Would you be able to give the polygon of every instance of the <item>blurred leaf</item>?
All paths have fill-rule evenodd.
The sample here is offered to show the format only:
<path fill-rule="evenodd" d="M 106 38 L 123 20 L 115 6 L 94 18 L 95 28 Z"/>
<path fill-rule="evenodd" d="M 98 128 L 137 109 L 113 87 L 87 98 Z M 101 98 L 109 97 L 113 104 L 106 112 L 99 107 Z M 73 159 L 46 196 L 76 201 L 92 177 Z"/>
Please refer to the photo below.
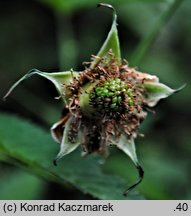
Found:
<path fill-rule="evenodd" d="M 189 179 L 190 161 L 185 158 L 180 149 L 179 148 L 179 152 L 168 151 L 165 147 L 160 147 L 160 142 L 157 140 L 145 148 L 144 152 L 144 156 L 143 158 L 146 169 L 146 171 L 148 174 L 145 179 L 145 183 L 141 191 L 149 197 L 153 197 L 155 199 L 184 199 L 190 183 Z M 167 143 L 163 142 L 166 144 L 169 144 Z"/>
<path fill-rule="evenodd" d="M 65 1 L 61 0 L 39 0 L 43 3 L 49 6 L 53 9 L 57 11 L 68 12 L 70 12 L 77 9 L 86 7 L 95 6 L 97 6 L 95 5 L 101 1 L 95 0 L 91 1 L 83 0 L 80 1 L 76 0 L 63 0 Z"/>
<path fill-rule="evenodd" d="M 97 158 L 92 155 L 85 158 L 81 158 L 78 150 L 68 156 L 64 157 L 57 167 L 53 166 L 52 159 L 54 158 L 58 148 L 49 135 L 41 129 L 35 125 L 30 124 L 25 121 L 12 116 L 1 114 L 0 117 L 0 152 L 8 157 L 11 162 L 39 175 L 46 179 L 56 181 L 63 185 L 69 183 L 85 193 L 90 193 L 94 198 L 105 199 L 143 199 L 143 197 L 137 194 L 130 195 L 126 198 L 121 195 L 127 186 L 126 180 L 117 176 L 105 174 L 98 163 Z"/>
<path fill-rule="evenodd" d="M 2 174 L 1 173 L 0 186 L 1 184 L 0 199 L 3 200 L 8 200 L 8 199 L 12 200 L 16 200 L 20 199 L 25 200 L 39 199 L 40 196 L 43 191 L 42 192 L 42 187 L 43 185 L 41 180 L 33 175 L 20 171 L 16 170 L 11 172 L 6 172 Z"/>
<path fill-rule="evenodd" d="M 87 0 L 83 0 L 79 1 L 80 0 L 39 0 L 54 9 L 58 11 L 70 12 L 77 9 L 90 7 L 91 6 L 96 6 L 96 4 L 100 3 L 100 0 L 90 0 L 92 1 Z M 143 1 L 141 0 L 118 0 L 117 2 L 118 4 L 125 3 L 131 3 L 137 1 Z M 102 2 L 106 3 L 111 4 L 116 4 L 116 1 L 114 0 L 105 0 Z M 145 1 L 149 2 L 158 1 L 162 1 L 160 0 L 146 0 Z"/>

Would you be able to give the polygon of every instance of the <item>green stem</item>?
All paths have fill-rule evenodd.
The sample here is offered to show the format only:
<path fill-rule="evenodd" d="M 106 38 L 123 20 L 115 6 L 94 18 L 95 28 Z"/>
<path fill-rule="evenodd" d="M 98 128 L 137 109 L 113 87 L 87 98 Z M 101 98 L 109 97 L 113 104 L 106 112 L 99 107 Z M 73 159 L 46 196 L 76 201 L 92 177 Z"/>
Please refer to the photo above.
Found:
<path fill-rule="evenodd" d="M 153 28 L 149 33 L 145 35 L 140 43 L 132 55 L 130 61 L 132 65 L 139 65 L 148 51 L 151 46 L 152 45 L 162 29 L 165 25 L 170 19 L 174 14 L 175 12 L 179 7 L 183 0 L 174 0 L 169 6 L 164 13 L 162 13 L 157 23 L 155 24 Z"/>

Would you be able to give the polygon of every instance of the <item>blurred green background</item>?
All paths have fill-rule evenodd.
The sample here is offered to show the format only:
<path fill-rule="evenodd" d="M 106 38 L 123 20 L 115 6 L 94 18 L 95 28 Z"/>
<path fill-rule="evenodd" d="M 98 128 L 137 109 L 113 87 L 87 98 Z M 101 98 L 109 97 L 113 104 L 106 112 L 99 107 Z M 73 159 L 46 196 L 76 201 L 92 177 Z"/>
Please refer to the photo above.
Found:
<path fill-rule="evenodd" d="M 160 81 L 175 89 L 186 83 L 186 87 L 180 92 L 159 103 L 154 109 L 155 113 L 150 112 L 140 130 L 146 136 L 136 140 L 137 152 L 145 171 L 145 179 L 137 189 L 141 199 L 191 199 L 191 123 L 191 99 L 190 95 L 191 73 L 191 1 L 187 0 L 141 0 L 120 0 L 118 1 L 103 1 L 114 5 L 117 11 L 119 36 L 121 44 L 122 57 L 129 61 L 130 66 L 136 66 L 142 71 L 157 75 Z M 43 71 L 59 71 L 72 69 L 77 70 L 83 70 L 82 61 L 89 61 L 91 54 L 96 54 L 104 41 L 111 25 L 111 11 L 103 8 L 97 9 L 96 4 L 100 1 L 94 0 L 90 1 L 84 0 L 13 0 L 0 0 L 0 98 L 2 98 L 13 83 L 30 69 L 37 68 Z M 35 77 L 26 81 L 14 91 L 4 103 L 1 99 L 0 106 L 1 115 L 8 114 L 10 117 L 0 119 L 0 173 L 0 199 L 97 199 L 110 198 L 109 192 L 105 197 L 97 181 L 95 187 L 87 188 L 86 193 L 80 189 L 81 182 L 76 180 L 80 174 L 77 177 L 77 168 L 72 167 L 72 163 L 68 165 L 73 182 L 73 186 L 63 184 L 49 176 L 54 170 L 54 166 L 48 175 L 42 175 L 43 171 L 31 169 L 29 165 L 22 167 L 19 162 L 19 156 L 15 161 L 16 153 L 5 153 L 2 143 L 9 144 L 13 130 L 17 134 L 14 139 L 25 134 L 28 140 L 35 142 L 35 137 L 31 137 L 29 129 L 22 132 L 13 120 L 11 125 L 8 120 L 15 116 L 33 123 L 48 133 L 51 125 L 58 120 L 62 109 L 62 103 L 54 98 L 58 94 L 49 81 Z M 137 177 L 137 173 L 132 163 L 123 153 L 112 148 L 110 156 L 100 168 L 106 175 L 116 176 L 129 184 L 133 183 Z M 90 179 L 84 178 L 81 184 L 88 185 L 92 180 L 87 167 L 86 173 L 90 175 Z M 77 157 L 76 161 L 86 160 L 78 153 L 72 153 L 71 158 Z M 110 184 L 106 178 L 100 184 L 105 184 L 109 191 Z M 19 141 L 13 140 L 15 147 L 19 152 Z M 39 146 L 44 145 L 44 149 L 49 148 L 48 143 L 38 143 Z M 114 184 L 111 188 L 112 192 L 120 189 Z M 98 189 L 101 195 L 94 196 L 94 189 L 98 195 Z M 57 145 L 52 141 L 52 148 Z M 55 150 L 51 156 L 57 155 Z M 66 159 L 70 161 L 70 155 Z M 47 153 L 41 151 L 42 155 Z M 51 165 L 52 156 L 49 161 Z"/>

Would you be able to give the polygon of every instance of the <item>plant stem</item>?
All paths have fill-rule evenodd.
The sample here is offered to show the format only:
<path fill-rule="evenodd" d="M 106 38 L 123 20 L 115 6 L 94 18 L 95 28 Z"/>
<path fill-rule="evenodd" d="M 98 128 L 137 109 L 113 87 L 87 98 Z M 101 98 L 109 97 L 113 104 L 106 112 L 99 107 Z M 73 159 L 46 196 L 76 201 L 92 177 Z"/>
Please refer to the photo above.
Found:
<path fill-rule="evenodd" d="M 130 61 L 132 65 L 139 65 L 148 51 L 151 46 L 154 42 L 164 26 L 165 26 L 170 19 L 174 14 L 175 12 L 179 7 L 183 0 L 175 0 L 171 3 L 169 3 L 169 7 L 162 13 L 158 21 L 150 32 L 144 36 L 142 40 L 138 46 L 135 50 L 131 57 Z"/>

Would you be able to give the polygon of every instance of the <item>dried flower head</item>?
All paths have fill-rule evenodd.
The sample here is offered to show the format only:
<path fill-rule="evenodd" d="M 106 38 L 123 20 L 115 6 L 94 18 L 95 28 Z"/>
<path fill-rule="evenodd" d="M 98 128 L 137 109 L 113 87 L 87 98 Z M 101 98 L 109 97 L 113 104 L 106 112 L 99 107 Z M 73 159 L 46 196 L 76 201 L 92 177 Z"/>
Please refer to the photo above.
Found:
<path fill-rule="evenodd" d="M 127 61 L 121 59 L 118 36 L 116 25 L 116 21 L 117 17 L 115 11 L 111 5 L 99 4 L 111 8 L 114 16 L 112 26 L 107 38 L 98 54 L 92 57 L 91 62 L 86 62 L 84 71 L 78 72 L 71 71 L 52 73 L 47 73 L 34 69 L 32 70 L 17 82 L 9 91 L 5 97 L 7 97 L 14 88 L 23 80 L 34 74 L 40 75 L 51 81 L 55 86 L 64 102 L 64 107 L 61 118 L 58 122 L 53 125 L 51 129 L 51 133 L 55 141 L 61 144 L 59 153 L 54 161 L 54 163 L 65 155 L 71 152 L 81 145 L 83 150 L 83 155 L 89 154 L 93 152 L 96 152 L 104 156 L 108 156 L 108 146 L 114 145 L 126 153 L 132 160 L 136 166 L 139 172 L 139 178 L 137 182 L 124 192 L 125 196 L 131 188 L 133 188 L 142 181 L 144 172 L 138 161 L 135 148 L 134 140 L 140 132 L 138 130 L 141 123 L 145 118 L 147 114 L 145 108 L 155 106 L 160 99 L 165 98 L 176 91 L 159 82 L 158 77 L 145 73 L 140 72 L 133 68 L 129 67 Z"/>

